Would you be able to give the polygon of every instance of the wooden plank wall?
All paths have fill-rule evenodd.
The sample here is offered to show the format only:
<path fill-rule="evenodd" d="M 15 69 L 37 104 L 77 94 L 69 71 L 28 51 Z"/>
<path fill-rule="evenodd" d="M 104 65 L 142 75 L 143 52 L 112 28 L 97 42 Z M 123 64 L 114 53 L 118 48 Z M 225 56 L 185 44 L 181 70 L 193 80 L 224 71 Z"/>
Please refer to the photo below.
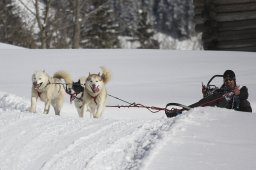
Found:
<path fill-rule="evenodd" d="M 216 50 L 239 51 L 256 51 L 256 0 L 193 0 L 195 12 L 195 28 L 197 32 L 202 32 L 202 38 L 205 51 L 206 50 Z"/>

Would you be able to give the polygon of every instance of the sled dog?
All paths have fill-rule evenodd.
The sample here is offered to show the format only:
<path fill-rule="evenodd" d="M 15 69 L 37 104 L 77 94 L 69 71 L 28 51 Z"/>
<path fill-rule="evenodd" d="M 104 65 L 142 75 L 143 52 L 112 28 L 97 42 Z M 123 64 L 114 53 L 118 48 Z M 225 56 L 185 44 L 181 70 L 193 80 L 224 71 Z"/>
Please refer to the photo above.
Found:
<path fill-rule="evenodd" d="M 79 78 L 78 82 L 74 82 L 72 86 L 71 102 L 72 101 L 73 101 L 78 113 L 81 118 L 83 117 L 85 111 L 88 111 L 95 118 L 99 118 L 101 117 L 106 104 L 107 92 L 106 88 L 106 84 L 110 81 L 111 77 L 111 72 L 104 67 L 101 67 L 102 73 L 94 74 L 89 73 L 88 77 L 84 76 L 84 77 Z"/>
<path fill-rule="evenodd" d="M 60 112 L 63 105 L 65 92 L 64 85 L 61 79 L 64 79 L 65 83 L 69 85 L 71 89 L 72 80 L 71 77 L 67 72 L 63 71 L 59 71 L 55 73 L 53 77 L 51 77 L 43 70 L 37 70 L 39 71 L 35 71 L 32 75 L 32 87 L 31 102 L 31 106 L 30 111 L 35 113 L 36 111 L 37 100 L 38 98 L 45 103 L 44 109 L 44 113 L 47 114 L 49 113 L 50 105 L 52 105 L 54 109 L 56 115 L 60 115 Z"/>

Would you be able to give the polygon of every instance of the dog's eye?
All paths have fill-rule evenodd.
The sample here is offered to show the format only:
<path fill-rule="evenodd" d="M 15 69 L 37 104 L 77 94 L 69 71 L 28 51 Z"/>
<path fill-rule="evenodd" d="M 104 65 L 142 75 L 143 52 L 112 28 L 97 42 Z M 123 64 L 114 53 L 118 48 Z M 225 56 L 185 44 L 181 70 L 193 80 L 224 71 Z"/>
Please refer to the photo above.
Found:
<path fill-rule="evenodd" d="M 42 80 L 42 78 L 39 78 L 39 80 Z"/>

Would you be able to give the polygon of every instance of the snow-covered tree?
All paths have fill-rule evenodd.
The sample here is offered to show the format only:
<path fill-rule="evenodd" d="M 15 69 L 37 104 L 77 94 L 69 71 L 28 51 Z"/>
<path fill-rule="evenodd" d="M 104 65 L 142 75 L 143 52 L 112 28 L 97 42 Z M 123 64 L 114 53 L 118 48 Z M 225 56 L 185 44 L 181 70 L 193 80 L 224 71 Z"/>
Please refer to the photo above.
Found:
<path fill-rule="evenodd" d="M 153 38 L 154 34 L 153 26 L 151 24 L 148 20 L 148 15 L 146 11 L 140 10 L 138 11 L 139 15 L 139 22 L 135 31 L 135 36 L 138 40 L 140 43 L 140 48 L 147 49 L 158 49 L 159 47 L 159 43 Z"/>
<path fill-rule="evenodd" d="M 30 30 L 25 34 L 33 34 L 33 39 L 37 40 L 36 44 L 42 48 L 120 48 L 120 38 L 127 37 L 132 41 L 140 42 L 142 48 L 158 48 L 157 42 L 151 37 L 156 37 L 156 35 L 163 34 L 178 39 L 189 38 L 193 32 L 193 0 L 105 0 L 25 0 L 31 3 L 33 9 L 21 0 L 14 0 L 21 3 L 34 17 L 32 23 L 36 20 L 37 25 L 28 26 L 24 21 L 16 22 L 7 26 L 20 29 Z M 4 18 L 2 13 L 6 12 L 8 6 L 8 14 L 13 11 L 11 3 L 13 0 L 1 0 L 0 16 Z M 2 40 L 5 35 L 5 39 L 9 39 L 10 35 L 5 34 L 7 28 L 6 19 L 2 19 L 0 25 L 0 29 L 4 31 L 0 33 Z M 7 8 L 3 3 L 8 3 Z"/>
<path fill-rule="evenodd" d="M 35 47 L 34 40 L 31 33 L 26 27 L 26 23 L 20 18 L 19 13 L 19 9 L 13 4 L 12 0 L 1 0 L 0 3 L 0 30 L 0 41 L 3 42 L 10 44 L 26 47 Z"/>
<path fill-rule="evenodd" d="M 112 4 L 110 0 L 93 0 L 91 1 L 87 1 L 86 9 L 83 12 L 84 17 L 83 24 L 81 30 L 81 46 L 84 48 L 118 48 L 119 46 L 118 36 L 119 34 L 119 25 L 116 21 L 115 15 L 113 9 Z"/>
<path fill-rule="evenodd" d="M 191 0 L 150 0 L 153 1 L 153 8 L 152 12 L 155 19 L 155 27 L 159 33 L 160 32 L 165 33 L 165 34 L 170 35 L 175 38 L 180 38 L 189 37 L 191 33 L 193 22 L 193 1 Z"/>

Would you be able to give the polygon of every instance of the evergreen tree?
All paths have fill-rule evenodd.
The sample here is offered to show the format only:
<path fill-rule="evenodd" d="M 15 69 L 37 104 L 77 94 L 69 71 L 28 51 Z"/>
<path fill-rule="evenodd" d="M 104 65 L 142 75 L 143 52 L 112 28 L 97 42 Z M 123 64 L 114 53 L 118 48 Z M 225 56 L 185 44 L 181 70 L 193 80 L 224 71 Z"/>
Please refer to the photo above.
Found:
<path fill-rule="evenodd" d="M 182 38 L 186 38 L 190 36 L 191 31 L 193 22 L 193 1 L 191 0 L 151 0 L 154 1 L 152 14 L 155 19 L 155 27 L 158 31 L 166 34 L 178 39 Z"/>
<path fill-rule="evenodd" d="M 193 1 L 191 0 L 127 0 L 50 0 L 32 0 L 36 3 L 36 9 L 29 9 L 25 2 L 21 4 L 32 13 L 37 20 L 38 25 L 35 28 L 34 24 L 29 26 L 20 18 L 22 14 L 20 14 L 16 6 L 14 6 L 14 0 L 0 0 L 0 41 L 12 44 L 19 45 L 26 47 L 35 47 L 41 43 L 43 48 L 80 48 L 108 48 L 120 48 L 119 39 L 120 36 L 127 36 L 137 42 L 140 42 L 140 48 L 159 48 L 159 43 L 153 39 L 155 33 L 162 33 L 175 38 L 189 38 L 193 30 Z M 29 30 L 31 29 L 41 31 L 36 33 Z M 75 6 L 75 2 L 80 4 Z"/>
<path fill-rule="evenodd" d="M 118 33 L 119 26 L 115 19 L 115 17 L 111 2 L 112 1 L 104 0 L 106 1 L 98 0 L 93 0 L 86 6 L 90 8 L 86 10 L 84 15 L 87 16 L 86 19 L 82 25 L 81 32 L 81 46 L 84 48 L 118 48 L 120 47 L 118 37 L 119 31 Z"/>
<path fill-rule="evenodd" d="M 0 9 L 0 19 L 1 17 L 0 24 L 0 41 L 6 43 L 24 47 L 33 48 L 35 47 L 35 43 L 31 33 L 26 27 L 26 22 L 22 21 L 18 14 L 18 9 L 13 4 L 12 0 L 1 0 L 0 3 L 1 8 Z"/>
<path fill-rule="evenodd" d="M 140 21 L 139 19 L 138 27 L 135 33 L 135 35 L 140 43 L 141 47 L 139 48 L 148 49 L 157 49 L 159 48 L 159 44 L 157 40 L 153 39 L 154 33 L 153 27 L 148 21 L 148 16 L 146 11 L 140 10 L 139 11 L 139 15 Z"/>
<path fill-rule="evenodd" d="M 116 19 L 118 22 L 120 26 L 119 29 L 120 31 L 120 35 L 124 36 L 128 36 L 133 37 L 134 29 L 135 31 L 137 29 L 137 25 L 139 21 L 138 12 L 139 8 L 138 1 L 130 0 L 113 0 L 114 4 L 113 6 L 116 17 Z"/>
<path fill-rule="evenodd" d="M 55 12 L 54 13 L 54 19 L 52 19 L 51 23 L 52 33 L 49 38 L 50 39 L 52 48 L 71 48 L 72 46 L 73 37 L 74 31 L 74 25 L 73 20 L 74 16 L 73 5 L 72 3 L 75 2 L 72 0 L 57 0 L 59 1 L 54 1 L 52 2 L 52 6 Z"/>

